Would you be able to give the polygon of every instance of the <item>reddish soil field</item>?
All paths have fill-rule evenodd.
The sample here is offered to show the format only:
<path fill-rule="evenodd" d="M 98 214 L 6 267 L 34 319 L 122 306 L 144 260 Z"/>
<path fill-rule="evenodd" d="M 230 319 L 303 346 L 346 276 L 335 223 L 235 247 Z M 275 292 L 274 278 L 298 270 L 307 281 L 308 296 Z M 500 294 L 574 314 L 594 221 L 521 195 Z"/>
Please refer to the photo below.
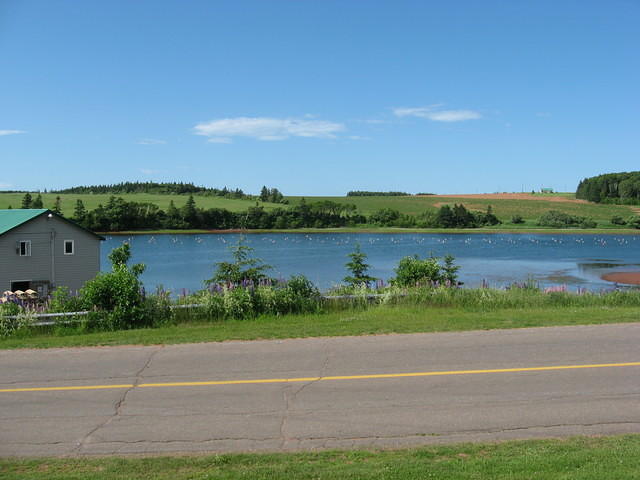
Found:
<path fill-rule="evenodd" d="M 602 279 L 607 281 L 625 284 L 632 285 L 640 285 L 640 272 L 616 272 L 614 273 L 606 274 L 601 277 Z"/>
<path fill-rule="evenodd" d="M 486 199 L 509 200 L 530 200 L 559 202 L 584 204 L 589 202 L 584 200 L 559 196 L 545 195 L 533 195 L 529 193 L 494 193 L 492 194 L 457 194 L 435 195 L 428 195 L 428 197 L 443 198 L 453 198 L 476 199 Z"/>

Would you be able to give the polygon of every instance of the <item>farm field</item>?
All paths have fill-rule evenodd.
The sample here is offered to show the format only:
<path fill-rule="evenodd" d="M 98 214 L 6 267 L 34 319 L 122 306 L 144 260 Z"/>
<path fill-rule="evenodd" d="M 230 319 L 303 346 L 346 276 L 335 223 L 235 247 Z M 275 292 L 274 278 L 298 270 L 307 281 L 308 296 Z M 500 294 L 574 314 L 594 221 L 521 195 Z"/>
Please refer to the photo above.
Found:
<path fill-rule="evenodd" d="M 484 211 L 491 205 L 494 214 L 504 223 L 493 227 L 486 227 L 481 230 L 510 230 L 523 231 L 541 228 L 536 225 L 539 216 L 550 210 L 557 210 L 569 214 L 590 218 L 598 222 L 598 229 L 619 229 L 622 227 L 610 224 L 612 216 L 619 216 L 625 219 L 640 212 L 640 206 L 597 204 L 575 199 L 574 193 L 536 194 L 482 194 L 454 195 L 349 197 L 345 196 L 286 196 L 292 206 L 299 204 L 303 198 L 309 203 L 323 201 L 330 201 L 345 204 L 355 204 L 360 214 L 369 215 L 383 208 L 390 208 L 408 215 L 418 215 L 428 211 L 435 211 L 444 204 L 462 203 L 469 210 Z M 277 208 L 286 208 L 290 206 L 253 200 L 231 199 L 213 196 L 195 195 L 196 206 L 200 208 L 220 208 L 235 212 L 245 211 L 250 207 L 258 205 L 270 210 Z M 112 194 L 60 194 L 63 215 L 71 217 L 77 200 L 81 199 L 88 210 L 92 210 L 108 202 Z M 153 203 L 165 211 L 171 200 L 179 208 L 186 203 L 189 195 L 151 194 L 116 194 L 127 201 Z M 24 193 L 0 193 L 0 209 L 11 207 L 20 208 Z M 45 208 L 52 208 L 58 193 L 42 193 Z M 519 224 L 509 223 L 515 214 L 523 217 L 525 223 Z M 31 193 L 34 198 L 37 194 Z"/>
<path fill-rule="evenodd" d="M 97 208 L 99 204 L 105 205 L 111 196 L 121 197 L 127 201 L 143 202 L 156 204 L 159 208 L 166 210 L 172 200 L 178 209 L 188 201 L 189 195 L 150 194 L 68 194 L 42 193 L 44 208 L 51 208 L 57 196 L 61 197 L 62 211 L 63 216 L 72 216 L 77 199 L 82 200 L 86 209 L 91 210 Z M 243 211 L 256 204 L 256 200 L 230 199 L 215 196 L 193 195 L 198 208 L 222 208 L 234 212 Z M 0 209 L 13 208 L 20 208 L 24 193 L 0 193 Z M 259 204 L 269 210 L 280 207 L 285 207 L 287 205 L 259 202 Z M 38 194 L 31 193 L 34 199 Z"/>
<path fill-rule="evenodd" d="M 609 223 L 612 217 L 618 215 L 625 219 L 638 212 L 638 207 L 623 205 L 597 204 L 575 199 L 575 195 L 571 193 L 543 194 L 523 194 L 485 194 L 408 196 L 348 197 L 304 197 L 307 202 L 325 201 L 325 200 L 356 205 L 360 213 L 368 215 L 382 208 L 389 208 L 397 210 L 404 214 L 417 215 L 429 210 L 434 211 L 442 205 L 461 203 L 469 210 L 485 211 L 490 204 L 495 215 L 507 225 L 499 226 L 517 229 L 535 226 L 537 219 L 548 210 L 557 210 L 569 214 L 591 218 L 597 222 L 599 227 L 614 227 Z M 521 215 L 526 223 L 518 225 L 508 224 L 514 215 Z M 299 203 L 303 197 L 287 197 L 292 205 Z"/>

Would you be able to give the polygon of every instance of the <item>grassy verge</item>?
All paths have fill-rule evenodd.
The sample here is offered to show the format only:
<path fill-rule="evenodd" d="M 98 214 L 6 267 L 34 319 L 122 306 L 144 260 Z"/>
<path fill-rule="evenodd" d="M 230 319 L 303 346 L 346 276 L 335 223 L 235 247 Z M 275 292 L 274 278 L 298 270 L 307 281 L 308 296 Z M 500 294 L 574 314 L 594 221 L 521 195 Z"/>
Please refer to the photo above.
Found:
<path fill-rule="evenodd" d="M 497 479 L 576 480 L 637 479 L 640 471 L 640 435 L 595 438 L 577 437 L 564 440 L 543 440 L 508 442 L 495 444 L 468 444 L 427 447 L 417 449 L 370 451 L 337 451 L 283 454 L 230 454 L 210 456 L 128 458 L 62 458 L 54 459 L 0 460 L 0 475 L 4 480 L 109 479 L 247 479 L 427 479 Z"/>
<path fill-rule="evenodd" d="M 640 309 L 636 306 L 550 306 L 519 308 L 503 308 L 487 311 L 457 307 L 438 307 L 419 305 L 383 305 L 364 310 L 353 310 L 316 314 L 288 315 L 279 317 L 263 316 L 255 319 L 208 322 L 191 322 L 165 327 L 116 331 L 84 333 L 69 328 L 14 337 L 0 340 L 0 349 L 141 344 L 169 344 L 244 340 L 403 333 L 438 332 L 550 326 L 619 323 L 640 321 Z"/>
<path fill-rule="evenodd" d="M 365 226 L 359 227 L 325 228 L 277 229 L 209 230 L 201 229 L 175 230 L 148 230 L 105 232 L 97 232 L 103 235 L 123 235 L 128 236 L 132 235 L 165 234 L 201 234 L 218 233 L 235 234 L 239 233 L 248 234 L 263 234 L 276 233 L 299 234 L 320 234 L 353 233 L 398 234 L 414 233 L 433 234 L 499 234 L 503 233 L 520 234 L 553 234 L 557 235 L 574 234 L 640 235 L 640 230 L 629 228 L 595 228 L 591 229 L 573 228 L 561 229 L 515 225 L 507 225 L 493 227 L 473 228 L 464 229 L 458 228 L 410 228 Z"/>

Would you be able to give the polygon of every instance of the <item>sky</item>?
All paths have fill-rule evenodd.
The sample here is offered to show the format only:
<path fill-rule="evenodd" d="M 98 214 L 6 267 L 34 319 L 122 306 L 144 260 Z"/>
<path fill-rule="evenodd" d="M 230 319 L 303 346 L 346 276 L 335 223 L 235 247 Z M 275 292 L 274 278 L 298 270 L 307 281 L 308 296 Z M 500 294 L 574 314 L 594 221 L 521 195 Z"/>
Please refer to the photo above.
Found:
<path fill-rule="evenodd" d="M 573 192 L 581 178 L 607 172 L 639 170 L 640 136 L 640 3 L 636 0 L 439 1 L 415 0 L 278 0 L 188 1 L 0 0 L 0 190 L 39 190 L 128 181 L 183 181 L 211 187 L 239 188 L 257 194 L 263 185 L 280 189 L 286 195 L 343 195 L 350 190 L 403 191 L 411 193 L 478 193 L 531 191 L 546 187 Z"/>

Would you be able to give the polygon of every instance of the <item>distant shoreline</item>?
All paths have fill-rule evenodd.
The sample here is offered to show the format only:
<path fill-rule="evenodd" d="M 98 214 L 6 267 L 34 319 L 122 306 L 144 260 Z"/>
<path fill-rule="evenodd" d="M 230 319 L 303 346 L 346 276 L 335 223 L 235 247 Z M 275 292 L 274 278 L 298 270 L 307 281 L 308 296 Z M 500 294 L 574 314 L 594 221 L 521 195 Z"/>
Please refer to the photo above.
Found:
<path fill-rule="evenodd" d="M 145 230 L 109 232 L 96 232 L 102 235 L 120 236 L 127 235 L 166 235 L 189 234 L 270 234 L 341 234 L 365 233 L 388 234 L 410 234 L 414 233 L 429 234 L 452 234 L 456 235 L 465 234 L 545 234 L 564 235 L 577 234 L 600 235 L 640 235 L 640 230 L 636 229 L 556 229 L 549 228 L 533 229 L 526 228 L 522 229 L 486 229 L 482 228 L 470 229 L 434 229 L 390 228 L 356 228 L 286 229 L 196 229 L 174 230 Z"/>

